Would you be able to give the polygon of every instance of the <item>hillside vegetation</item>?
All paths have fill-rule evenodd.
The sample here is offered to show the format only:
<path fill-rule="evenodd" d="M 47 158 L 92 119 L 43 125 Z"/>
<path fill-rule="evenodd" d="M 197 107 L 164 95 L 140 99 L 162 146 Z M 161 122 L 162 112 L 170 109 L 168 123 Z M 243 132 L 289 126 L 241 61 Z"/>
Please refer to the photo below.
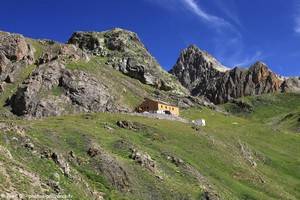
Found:
<path fill-rule="evenodd" d="M 56 117 L 51 117 L 39 120 L 7 120 L 3 118 L 1 123 L 0 152 L 0 191 L 18 194 L 69 194 L 75 199 L 90 199 L 102 196 L 106 199 L 197 199 L 205 198 L 236 199 L 300 199 L 300 142 L 299 127 L 300 95 L 288 94 L 281 94 L 249 98 L 245 100 L 252 106 L 253 110 L 245 115 L 240 113 L 231 114 L 218 112 L 202 107 L 183 110 L 182 116 L 189 119 L 203 118 L 207 120 L 207 127 L 194 127 L 190 124 L 173 121 L 160 120 L 123 114 L 113 114 L 105 113 L 72 115 Z M 152 169 L 147 164 L 134 159 L 132 155 L 133 149 L 142 154 L 149 154 L 155 165 Z M 121 120 L 125 120 L 134 124 L 132 128 L 122 128 L 116 124 Z M 235 110 L 234 105 L 226 104 L 226 109 L 230 111 Z M 59 162 L 53 158 L 53 153 L 60 156 L 63 161 Z M 70 171 L 66 171 L 63 162 L 68 163 Z M 96 155 L 91 154 L 91 149 L 95 151 Z"/>

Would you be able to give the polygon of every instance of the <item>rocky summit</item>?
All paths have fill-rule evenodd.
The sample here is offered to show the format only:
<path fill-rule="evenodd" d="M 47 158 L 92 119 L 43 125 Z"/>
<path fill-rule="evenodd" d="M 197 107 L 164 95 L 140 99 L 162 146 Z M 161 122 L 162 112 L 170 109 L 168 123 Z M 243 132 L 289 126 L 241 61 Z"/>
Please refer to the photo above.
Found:
<path fill-rule="evenodd" d="M 69 40 L 68 43 L 73 44 L 90 54 L 109 58 L 105 62 L 109 65 L 123 73 L 144 83 L 166 91 L 175 89 L 180 90 L 177 92 L 182 92 L 180 86 L 176 85 L 176 81 L 168 74 L 164 71 L 158 63 L 146 49 L 136 33 L 117 28 L 110 31 L 100 32 L 75 32 Z"/>
<path fill-rule="evenodd" d="M 219 104 L 224 103 L 236 98 L 247 96 L 286 91 L 295 91 L 299 88 L 297 79 L 289 79 L 283 80 L 276 74 L 271 71 L 267 65 L 262 62 L 257 62 L 248 68 L 248 69 L 236 67 L 232 69 L 226 68 L 222 65 L 217 60 L 207 53 L 193 45 L 182 51 L 177 62 L 170 73 L 176 76 L 181 83 L 190 91 L 192 96 L 204 96 L 214 103 Z"/>

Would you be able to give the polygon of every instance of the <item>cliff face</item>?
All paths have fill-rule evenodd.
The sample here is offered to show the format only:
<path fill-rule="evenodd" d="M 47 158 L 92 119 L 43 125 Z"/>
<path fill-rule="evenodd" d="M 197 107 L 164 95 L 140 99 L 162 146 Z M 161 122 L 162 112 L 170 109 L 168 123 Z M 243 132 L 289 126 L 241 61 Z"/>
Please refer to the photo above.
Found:
<path fill-rule="evenodd" d="M 219 77 L 216 82 L 216 87 L 209 91 L 213 94 L 208 98 L 212 101 L 216 103 L 223 103 L 235 98 L 243 97 L 244 96 L 259 95 L 267 93 L 279 92 L 281 91 L 280 87 L 282 82 L 277 75 L 270 71 L 268 67 L 263 63 L 257 62 L 248 69 L 235 68 L 226 72 Z"/>
<path fill-rule="evenodd" d="M 194 46 L 190 46 L 188 49 L 183 50 L 176 64 L 170 72 L 177 77 L 180 82 L 190 91 L 193 96 L 204 96 L 213 102 L 218 104 L 227 102 L 231 99 L 252 95 L 258 95 L 266 93 L 277 92 L 281 91 L 282 80 L 274 73 L 270 71 L 267 65 L 261 62 L 257 62 L 248 69 L 236 68 L 228 70 L 230 69 L 224 67 L 213 57 Z"/>

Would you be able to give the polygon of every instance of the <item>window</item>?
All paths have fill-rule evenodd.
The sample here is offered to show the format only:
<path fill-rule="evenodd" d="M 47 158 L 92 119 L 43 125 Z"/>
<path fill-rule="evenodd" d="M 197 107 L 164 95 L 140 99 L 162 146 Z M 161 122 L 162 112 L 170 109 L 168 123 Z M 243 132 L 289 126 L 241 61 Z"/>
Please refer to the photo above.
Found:
<path fill-rule="evenodd" d="M 166 109 L 169 107 L 165 106 L 165 110 Z"/>
<path fill-rule="evenodd" d="M 174 111 L 174 108 L 171 109 Z"/>
<path fill-rule="evenodd" d="M 161 108 L 163 108 L 163 105 L 161 105 Z"/>

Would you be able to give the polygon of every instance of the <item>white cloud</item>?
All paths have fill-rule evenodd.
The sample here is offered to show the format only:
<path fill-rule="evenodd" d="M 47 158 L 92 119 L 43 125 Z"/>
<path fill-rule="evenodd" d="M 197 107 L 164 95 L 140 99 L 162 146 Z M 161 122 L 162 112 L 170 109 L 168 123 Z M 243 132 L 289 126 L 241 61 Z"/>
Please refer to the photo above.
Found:
<path fill-rule="evenodd" d="M 211 25 L 219 27 L 228 27 L 233 28 L 233 25 L 231 24 L 223 18 L 210 14 L 204 10 L 201 6 L 197 1 L 198 0 L 144 0 L 153 3 L 154 3 L 166 9 L 171 10 L 180 10 L 184 9 L 188 10 L 192 14 L 196 15 L 200 19 L 205 22 L 209 23 Z"/>
<path fill-rule="evenodd" d="M 203 10 L 200 6 L 195 0 L 181 0 L 181 1 L 186 7 L 187 8 L 203 20 L 207 22 L 213 23 L 213 25 L 220 26 L 231 26 L 231 24 L 224 19 L 210 14 Z"/>

